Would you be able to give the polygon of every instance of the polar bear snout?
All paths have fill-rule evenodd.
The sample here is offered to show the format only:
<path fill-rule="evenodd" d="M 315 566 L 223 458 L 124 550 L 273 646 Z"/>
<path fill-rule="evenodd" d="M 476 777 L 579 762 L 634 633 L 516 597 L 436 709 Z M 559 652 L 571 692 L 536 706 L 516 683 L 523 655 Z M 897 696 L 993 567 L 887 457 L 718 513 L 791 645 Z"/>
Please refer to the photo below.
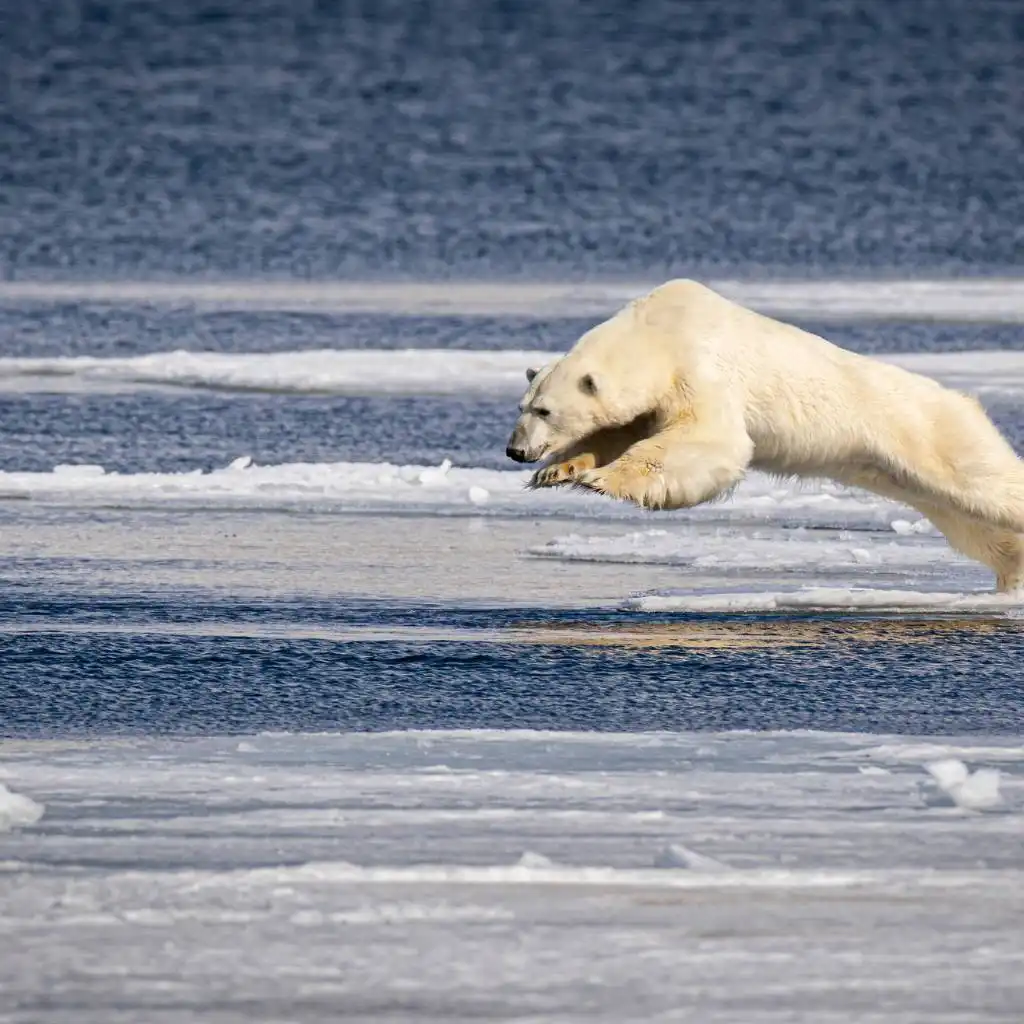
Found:
<path fill-rule="evenodd" d="M 506 449 L 506 456 L 515 462 L 522 463 L 530 461 L 528 457 L 527 446 L 525 432 L 518 421 L 508 441 Z"/>
<path fill-rule="evenodd" d="M 525 416 L 518 420 L 509 439 L 506 449 L 507 457 L 518 463 L 529 463 L 538 461 L 545 453 L 548 446 L 535 436 L 538 431 L 533 429 Z"/>

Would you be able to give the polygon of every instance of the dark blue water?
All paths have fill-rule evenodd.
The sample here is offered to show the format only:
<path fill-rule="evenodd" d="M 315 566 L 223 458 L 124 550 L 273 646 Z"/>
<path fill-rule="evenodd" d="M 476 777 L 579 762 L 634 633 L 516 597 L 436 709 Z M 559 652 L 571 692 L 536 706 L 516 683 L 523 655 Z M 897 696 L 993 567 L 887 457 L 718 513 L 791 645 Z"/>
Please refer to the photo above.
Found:
<path fill-rule="evenodd" d="M 37 0 L 0 7 L 0 275 L 150 276 L 155 273 L 253 275 L 573 276 L 640 271 L 650 277 L 739 267 L 793 273 L 879 270 L 979 272 L 1018 267 L 1024 220 L 1024 137 L 1020 129 L 1020 98 L 1024 93 L 1024 10 L 1017 0 L 596 0 L 358 0 L 335 4 L 309 0 Z"/>
<path fill-rule="evenodd" d="M 270 396 L 153 392 L 116 395 L 0 395 L 0 469 L 49 472 L 56 465 L 74 463 L 96 464 L 122 472 L 205 470 L 223 467 L 240 455 L 249 455 L 262 466 L 294 462 L 390 462 L 402 465 L 435 465 L 448 458 L 460 465 L 503 469 L 514 468 L 503 452 L 514 417 L 515 396 L 446 398 L 430 396 Z"/>
<path fill-rule="evenodd" d="M 404 316 L 266 312 L 212 312 L 187 308 L 74 304 L 17 304 L 0 308 L 0 355 L 39 357 L 91 356 L 118 357 L 176 350 L 263 353 L 316 349 L 378 349 L 439 348 L 463 350 L 528 350 L 565 351 L 601 318 L 540 318 L 465 316 Z M 1024 329 L 1018 324 L 898 322 L 825 323 L 794 321 L 800 326 L 860 353 L 1024 349 Z"/>
<path fill-rule="evenodd" d="M 465 350 L 522 349 L 564 351 L 598 319 L 527 319 L 512 317 L 431 317 L 270 312 L 206 312 L 202 310 L 139 306 L 45 305 L 26 304 L 0 308 L 0 351 L 3 355 L 49 357 L 82 355 L 118 357 L 176 350 L 263 353 L 316 349 L 376 349 L 439 348 Z M 945 332 L 952 347 L 1012 348 L 1015 335 L 1012 325 L 966 325 L 958 345 L 956 332 Z"/>
<path fill-rule="evenodd" d="M 908 639 L 894 620 L 878 640 L 827 634 L 828 619 L 803 619 L 827 626 L 821 641 L 802 648 L 769 645 L 751 650 L 702 650 L 575 646 L 572 641 L 590 624 L 638 626 L 636 615 L 372 605 L 131 600 L 103 597 L 51 600 L 27 595 L 3 599 L 0 623 L 58 618 L 96 626 L 95 633 L 0 633 L 4 681 L 0 696 L 0 736 L 346 730 L 413 728 L 519 728 L 601 730 L 817 729 L 928 734 L 1019 731 L 1024 627 L 1014 622 L 926 626 Z M 482 627 L 496 629 L 544 624 L 562 629 L 565 643 L 361 642 L 260 638 L 260 624 Z M 254 637 L 187 636 L 189 622 L 245 623 Z M 147 635 L 146 623 L 181 625 L 181 635 Z M 676 626 L 715 624 L 715 617 L 679 617 Z M 128 633 L 102 632 L 110 622 Z"/>

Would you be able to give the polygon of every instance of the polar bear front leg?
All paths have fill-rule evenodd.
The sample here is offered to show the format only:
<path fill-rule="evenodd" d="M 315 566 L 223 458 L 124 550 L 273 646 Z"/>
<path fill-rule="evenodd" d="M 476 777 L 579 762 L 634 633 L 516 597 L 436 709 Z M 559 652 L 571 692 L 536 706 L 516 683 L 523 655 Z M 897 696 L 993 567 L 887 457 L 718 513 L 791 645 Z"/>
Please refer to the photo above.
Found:
<path fill-rule="evenodd" d="M 528 486 L 533 489 L 576 483 L 584 473 L 611 463 L 622 456 L 636 442 L 651 435 L 653 427 L 650 418 L 645 416 L 623 426 L 607 428 L 596 431 L 565 451 L 557 461 L 538 470 L 531 479 Z"/>
<path fill-rule="evenodd" d="M 633 445 L 619 458 L 604 467 L 585 471 L 576 478 L 577 486 L 652 509 L 688 508 L 716 498 L 739 482 L 749 464 L 754 446 L 743 429 L 722 429 L 712 435 L 688 425 L 667 429 Z"/>

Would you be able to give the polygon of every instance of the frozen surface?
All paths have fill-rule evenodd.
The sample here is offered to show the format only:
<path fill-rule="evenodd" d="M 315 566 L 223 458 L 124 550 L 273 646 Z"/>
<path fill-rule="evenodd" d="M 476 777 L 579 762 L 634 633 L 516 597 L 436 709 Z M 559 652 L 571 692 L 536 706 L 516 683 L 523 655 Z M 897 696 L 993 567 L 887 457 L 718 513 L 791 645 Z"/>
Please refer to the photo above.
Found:
<path fill-rule="evenodd" d="M 592 495 L 524 489 L 527 473 L 455 467 L 344 463 L 252 467 L 243 456 L 231 466 L 211 472 L 117 474 L 86 466 L 60 467 L 50 473 L 0 473 L 6 558 L 0 565 L 2 580 L 15 587 L 174 587 L 263 594 L 333 594 L 389 599 L 556 606 L 605 604 L 653 612 L 746 612 L 827 609 L 1015 614 L 1021 598 L 995 596 L 990 572 L 953 551 L 927 521 L 899 505 L 832 485 L 787 484 L 754 474 L 725 502 L 658 516 Z"/>
<path fill-rule="evenodd" d="M 829 531 L 801 528 L 784 531 L 768 528 L 743 530 L 725 527 L 699 531 L 657 528 L 620 533 L 567 534 L 530 550 L 536 556 L 578 561 L 676 565 L 708 570 L 761 565 L 764 569 L 786 570 L 806 567 L 811 564 L 830 569 L 850 569 L 860 566 L 920 566 L 962 560 L 939 536 L 915 543 L 904 538 L 935 533 L 927 519 L 912 522 L 894 517 L 889 530 L 880 529 L 876 532 L 843 530 Z"/>
<path fill-rule="evenodd" d="M 98 1022 L 292 1020 L 623 1020 L 932 1022 L 1015 1021 L 1024 1002 L 1024 873 L 1024 750 L 1019 741 L 989 737 L 923 743 L 910 737 L 839 734 L 617 734 L 457 732 L 239 737 L 190 741 L 7 742 L 0 744 L 0 768 L 11 785 L 48 806 L 41 822 L 0 838 L 0 974 L 7 1020 Z M 981 814 L 951 807 L 924 766 L 942 756 L 1001 771 L 1003 803 Z"/>
<path fill-rule="evenodd" d="M 829 591 L 827 605 L 848 609 L 892 604 L 891 590 L 913 593 L 920 612 L 962 611 L 977 598 L 976 609 L 997 614 L 1014 610 L 998 599 L 991 600 L 992 576 L 984 567 L 952 553 L 941 538 L 926 535 L 896 536 L 885 520 L 905 514 L 898 508 L 873 510 L 879 523 L 854 530 L 785 528 L 803 514 L 790 506 L 776 507 L 773 525 L 766 525 L 759 507 L 748 513 L 734 509 L 735 522 L 695 517 L 662 520 L 669 552 L 683 549 L 721 553 L 722 561 L 621 557 L 580 558 L 560 555 L 574 535 L 621 549 L 623 536 L 647 534 L 642 521 L 605 521 L 596 500 L 542 510 L 491 496 L 485 504 L 472 504 L 467 493 L 464 507 L 439 506 L 440 514 L 424 514 L 408 504 L 349 514 L 323 504 L 304 509 L 282 503 L 255 515 L 251 505 L 202 507 L 188 502 L 108 503 L 18 501 L 0 504 L 5 550 L 0 576 L 9 597 L 83 588 L 87 592 L 202 592 L 282 599 L 294 594 L 348 599 L 544 607 L 641 606 L 670 611 L 716 606 L 725 610 L 775 610 L 792 594 Z M 865 548 L 880 557 L 857 563 L 842 553 Z M 757 536 L 747 553 L 743 541 L 747 533 Z M 726 515 L 725 506 L 708 514 Z"/>
<path fill-rule="evenodd" d="M 645 280 L 532 282 L 528 281 L 391 281 L 208 280 L 0 281 L 0 302 L 154 304 L 226 310 L 270 310 L 421 315 L 536 316 L 605 316 L 661 283 L 664 277 Z M 842 319 L 898 319 L 1024 323 L 1024 282 L 1016 278 L 942 279 L 888 277 L 876 280 L 706 280 L 710 286 L 738 302 L 772 316 Z"/>
<path fill-rule="evenodd" d="M 997 768 L 981 768 L 972 773 L 963 762 L 955 758 L 947 758 L 924 765 L 927 771 L 932 775 L 940 789 L 947 795 L 956 806 L 966 810 L 988 810 L 998 806 L 1001 800 L 1000 791 L 1001 774 Z"/>
<path fill-rule="evenodd" d="M 41 818 L 45 810 L 43 806 L 30 798 L 18 793 L 10 791 L 4 784 L 0 782 L 0 832 L 34 824 Z"/>
<path fill-rule="evenodd" d="M 449 459 L 436 466 L 394 465 L 387 463 L 299 463 L 260 467 L 241 455 L 223 469 L 163 473 L 107 473 L 102 466 L 62 465 L 48 473 L 0 472 L 0 496 L 43 501 L 128 505 L 191 504 L 206 508 L 240 504 L 264 508 L 279 508 L 299 504 L 320 503 L 348 509 L 377 509 L 397 506 L 451 511 L 488 507 L 534 515 L 553 510 L 592 511 L 614 518 L 650 518 L 650 512 L 569 489 L 525 490 L 532 472 L 452 466 Z M 782 481 L 753 472 L 728 500 L 687 511 L 687 518 L 720 519 L 738 515 L 766 519 L 777 513 L 799 515 L 822 524 L 853 519 L 887 526 L 886 516 L 896 520 L 909 514 L 902 506 L 828 482 Z"/>
<path fill-rule="evenodd" d="M 452 395 L 496 391 L 518 396 L 525 388 L 525 369 L 543 365 L 560 355 L 555 351 L 420 349 L 396 350 L 348 349 L 317 349 L 274 353 L 224 353 L 179 350 L 118 358 L 83 356 L 35 358 L 21 357 L 0 358 L 0 387 L 10 390 L 115 389 L 138 385 L 162 385 L 190 388 L 317 394 L 346 393 L 380 394 L 429 393 Z M 1024 392 L 1024 351 L 969 351 L 875 356 L 954 387 L 981 393 L 1016 395 Z"/>
<path fill-rule="evenodd" d="M 833 587 L 805 586 L 793 590 L 777 591 L 706 593 L 671 593 L 640 596 L 628 599 L 625 606 L 644 612 L 757 612 L 842 609 L 883 612 L 918 611 L 981 613 L 987 612 L 1024 613 L 1024 591 L 1013 594 L 969 594 L 903 590 L 892 587 L 873 589 L 860 586 Z"/>
<path fill-rule="evenodd" d="M 882 612 L 903 611 L 1024 613 L 1024 594 L 943 592 L 940 588 L 956 581 L 962 586 L 962 573 L 981 567 L 953 551 L 927 520 L 893 518 L 886 527 L 836 530 L 799 526 L 794 529 L 745 525 L 707 525 L 694 529 L 671 523 L 664 528 L 616 532 L 606 530 L 557 536 L 529 550 L 536 557 L 586 563 L 661 566 L 675 566 L 693 581 L 717 574 L 720 586 L 711 592 L 694 586 L 628 598 L 624 605 L 642 612 L 758 612 L 856 609 Z M 760 576 L 767 587 L 748 591 L 742 581 Z M 778 591 L 771 585 L 788 580 L 791 585 Z M 912 580 L 920 589 L 907 588 Z"/>
<path fill-rule="evenodd" d="M 554 353 L 513 351 L 395 350 L 334 350 L 324 349 L 260 354 L 177 351 L 123 358 L 78 357 L 56 358 L 0 358 L 0 382 L 19 389 L 53 386 L 68 383 L 108 387 L 113 384 L 154 384 L 234 390 L 309 393 L 420 393 L 457 394 L 475 390 L 524 391 L 526 368 L 549 362 Z"/>

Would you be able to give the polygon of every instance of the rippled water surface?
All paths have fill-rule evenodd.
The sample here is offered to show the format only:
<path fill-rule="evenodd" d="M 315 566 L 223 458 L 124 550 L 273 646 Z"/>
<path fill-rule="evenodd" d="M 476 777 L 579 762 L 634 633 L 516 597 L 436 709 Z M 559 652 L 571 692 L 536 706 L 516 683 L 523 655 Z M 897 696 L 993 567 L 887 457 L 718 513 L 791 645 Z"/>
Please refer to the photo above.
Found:
<path fill-rule="evenodd" d="M 876 0 L 618 3 L 398 0 L 338 6 L 280 0 L 93 4 L 46 0 L 6 12 L 0 45 L 8 85 L 0 113 L 1 267 L 5 273 L 147 277 L 155 273 L 472 276 L 616 273 L 740 267 L 780 272 L 938 268 L 972 273 L 1013 268 L 1019 260 L 1023 147 L 1018 124 L 1023 26 L 1019 4 L 1000 0 L 893 3 Z"/>

